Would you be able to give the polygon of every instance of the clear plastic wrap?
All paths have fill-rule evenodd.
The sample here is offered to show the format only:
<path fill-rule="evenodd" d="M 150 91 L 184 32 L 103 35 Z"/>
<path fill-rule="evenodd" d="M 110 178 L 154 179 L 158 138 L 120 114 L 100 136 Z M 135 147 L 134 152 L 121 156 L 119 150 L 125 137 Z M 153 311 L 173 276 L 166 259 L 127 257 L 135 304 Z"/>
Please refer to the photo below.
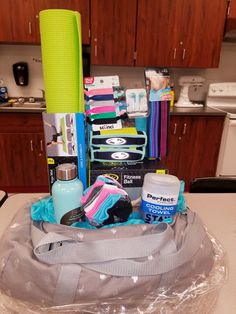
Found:
<path fill-rule="evenodd" d="M 57 313 L 76 313 L 105 314 L 114 313 L 131 314 L 138 313 L 142 314 L 157 313 L 167 314 L 172 313 L 184 314 L 188 313 L 212 313 L 215 307 L 221 288 L 226 280 L 228 268 L 226 254 L 220 243 L 211 235 L 209 235 L 215 251 L 214 260 L 214 264 L 210 273 L 207 277 L 201 274 L 191 279 L 192 284 L 185 290 L 178 289 L 178 283 L 173 283 L 173 286 L 159 288 L 146 295 L 141 295 L 135 298 L 115 298 L 106 300 L 106 302 L 94 302 L 75 304 L 60 306 L 48 307 L 40 306 L 21 301 L 11 297 L 10 291 L 0 292 L 0 312 L 5 314 L 20 313 L 24 314 L 33 313 L 41 314 L 42 313 L 52 314 Z"/>

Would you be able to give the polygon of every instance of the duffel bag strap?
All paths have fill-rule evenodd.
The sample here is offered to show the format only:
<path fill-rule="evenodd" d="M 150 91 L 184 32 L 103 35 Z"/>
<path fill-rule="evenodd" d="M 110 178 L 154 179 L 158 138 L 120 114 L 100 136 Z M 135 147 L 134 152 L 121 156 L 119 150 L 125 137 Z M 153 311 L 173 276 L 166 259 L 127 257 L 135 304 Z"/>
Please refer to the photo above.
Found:
<path fill-rule="evenodd" d="M 70 239 L 54 233 L 47 233 L 34 248 L 34 253 L 37 258 L 42 261 L 49 264 L 66 263 L 75 263 L 95 271 L 110 275 L 119 276 L 134 276 L 157 275 L 170 271 L 184 264 L 192 258 L 207 235 L 204 227 L 198 216 L 189 210 L 187 215 L 188 225 L 185 231 L 186 233 L 184 243 L 177 253 L 173 238 L 173 230 L 168 224 L 164 223 L 157 225 L 156 233 L 154 234 L 130 238 L 114 239 L 85 242 L 76 242 Z M 136 261 L 131 259 L 138 258 L 144 258 L 147 257 L 147 261 Z M 159 251 L 158 259 L 149 257 Z M 32 236 L 34 231 L 35 226 L 32 227 Z"/>
<path fill-rule="evenodd" d="M 118 259 L 137 258 L 141 258 L 146 257 L 157 252 L 166 252 L 164 253 L 176 252 L 176 246 L 173 237 L 173 230 L 167 223 L 161 223 L 157 225 L 156 224 L 155 233 L 146 235 L 127 238 L 122 238 L 106 239 L 94 241 L 82 242 L 76 241 L 70 238 L 57 233 L 50 232 L 45 234 L 43 231 L 36 227 L 33 223 L 31 232 L 34 249 L 34 253 L 37 258 L 42 261 L 49 264 L 66 263 L 92 264 L 113 261 Z"/>

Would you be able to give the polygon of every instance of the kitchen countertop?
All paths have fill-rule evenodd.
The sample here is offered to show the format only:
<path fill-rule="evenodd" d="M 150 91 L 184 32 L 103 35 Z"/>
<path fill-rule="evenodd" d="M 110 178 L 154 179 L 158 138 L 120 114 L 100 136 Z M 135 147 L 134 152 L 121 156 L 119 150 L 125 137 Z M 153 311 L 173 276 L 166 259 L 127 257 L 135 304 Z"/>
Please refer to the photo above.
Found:
<path fill-rule="evenodd" d="M 185 193 L 186 204 L 191 210 L 197 212 L 209 231 L 222 245 L 227 255 L 228 272 L 226 282 L 221 291 L 216 308 L 215 309 L 214 314 L 236 314 L 236 300 L 235 296 L 236 286 L 236 250 L 235 246 L 236 234 L 236 193 L 217 193 L 213 194 L 209 193 Z"/>
<path fill-rule="evenodd" d="M 18 98 L 14 97 L 11 97 L 8 102 L 2 103 L 0 103 L 0 112 L 14 112 L 14 113 L 18 112 L 35 113 L 33 112 L 40 113 L 46 111 L 46 107 L 44 98 L 32 97 L 25 97 L 27 98 L 22 97 Z"/>
<path fill-rule="evenodd" d="M 170 115 L 181 115 L 210 116 L 226 116 L 226 113 L 209 107 L 187 108 L 180 108 L 175 107 L 170 109 Z M 18 112 L 35 113 L 41 113 L 45 111 L 47 110 L 44 108 L 30 109 L 32 108 L 20 108 L 22 109 L 17 108 L 13 108 L 1 107 L 1 104 L 0 106 L 0 113 L 3 112 L 10 112 L 14 113 Z"/>
<path fill-rule="evenodd" d="M 41 113 L 47 110 L 45 108 L 41 109 L 41 108 L 34 109 L 28 108 L 21 109 L 13 108 L 15 109 L 7 108 L 0 108 L 0 114 L 1 112 L 8 113 Z"/>
<path fill-rule="evenodd" d="M 41 113 L 47 110 L 45 109 L 47 108 L 28 108 L 26 107 L 22 108 L 16 107 L 12 108 L 6 107 L 1 106 L 1 103 L 0 105 L 0 114 L 1 112 L 8 113 Z"/>

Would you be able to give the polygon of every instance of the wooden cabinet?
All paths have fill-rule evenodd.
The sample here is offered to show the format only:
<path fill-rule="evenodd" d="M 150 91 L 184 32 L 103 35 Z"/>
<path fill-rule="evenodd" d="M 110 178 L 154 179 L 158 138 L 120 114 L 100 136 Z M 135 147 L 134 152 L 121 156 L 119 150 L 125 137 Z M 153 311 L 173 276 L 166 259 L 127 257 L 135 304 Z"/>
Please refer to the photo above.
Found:
<path fill-rule="evenodd" d="M 40 11 L 46 9 L 66 9 L 80 12 L 81 16 L 82 34 L 82 43 L 85 44 L 89 44 L 90 42 L 90 1 L 88 0 L 34 0 L 34 5 L 36 21 L 36 42 L 40 43 L 39 23 L 39 19 L 38 19 Z"/>
<path fill-rule="evenodd" d="M 0 157 L 0 186 L 9 186 L 8 176 L 8 172 L 7 170 L 8 166 L 8 162 L 6 154 L 3 153 L 5 148 L 4 138 L 2 134 L 0 134 L 0 152 L 1 150 Z"/>
<path fill-rule="evenodd" d="M 226 24 L 226 32 L 236 29 L 236 0 L 229 0 L 228 3 L 227 15 Z"/>
<path fill-rule="evenodd" d="M 136 0 L 92 0 L 91 3 L 91 64 L 108 65 L 134 65 L 135 38 L 136 16 Z"/>
<path fill-rule="evenodd" d="M 9 15 L 10 9 L 10 1 L 0 0 L 0 38 L 0 42 L 4 42 L 11 41 L 13 40 L 12 35 L 12 28 Z"/>
<path fill-rule="evenodd" d="M 36 43 L 36 36 L 35 38 L 36 30 L 34 8 L 34 2 L 30 0 L 10 0 L 6 1 L 4 0 L 0 0 L 0 8 L 1 6 L 0 15 L 1 26 L 0 29 L 0 42 L 13 43 Z"/>
<path fill-rule="evenodd" d="M 135 64 L 139 66 L 161 66 L 184 67 L 217 67 L 219 62 L 221 44 L 223 36 L 224 27 L 227 5 L 227 1 L 217 0 L 157 0 L 138 0 L 138 11 L 136 41 L 136 48 L 137 56 Z"/>
<path fill-rule="evenodd" d="M 0 14 L 1 25 L 0 32 L 0 42 L 36 44 L 40 42 L 39 29 L 39 12 L 44 9 L 57 8 L 76 10 L 80 12 L 82 17 L 82 44 L 90 44 L 90 23 L 91 25 L 91 63 L 95 65 L 140 66 L 194 67 L 209 68 L 218 66 L 226 16 L 227 6 L 227 0 L 115 0 L 8 0 L 10 1 L 0 0 L 1 9 Z M 235 21 L 233 17 L 235 13 L 235 0 L 230 0 L 228 21 Z"/>
<path fill-rule="evenodd" d="M 168 155 L 163 161 L 164 165 L 169 169 L 169 173 L 175 175 L 185 181 L 186 187 L 188 189 L 190 181 L 197 177 L 210 176 L 215 176 L 220 145 L 224 121 L 224 116 L 218 116 L 174 115 L 170 117 L 169 141 L 168 148 L 169 146 Z"/>
<path fill-rule="evenodd" d="M 182 20 L 185 22 L 182 24 L 181 39 L 177 42 L 177 47 L 180 51 L 180 55 L 178 61 L 181 66 L 190 67 L 206 67 L 211 68 L 218 67 L 220 57 L 221 45 L 223 37 L 227 5 L 227 1 L 217 0 L 184 0 L 184 7 Z"/>
<path fill-rule="evenodd" d="M 229 3 L 227 4 L 229 4 L 227 12 L 227 18 L 230 19 L 235 19 L 236 17 L 236 0 L 228 0 Z"/>
<path fill-rule="evenodd" d="M 48 192 L 49 188 L 48 181 L 48 174 L 46 156 L 44 138 L 42 118 L 40 114 L 22 113 L 0 113 L 0 146 L 1 150 L 0 161 L 1 166 L 0 173 L 0 188 L 8 192 Z"/>
<path fill-rule="evenodd" d="M 148 0 L 150 1 L 142 0 L 138 0 L 137 24 L 136 43 L 136 47 L 137 55 L 135 64 L 138 66 L 147 66 L 145 65 L 154 66 L 172 66 L 176 65 L 177 55 L 177 49 L 176 44 L 179 34 L 180 28 L 179 21 L 181 17 L 183 6 L 183 0 Z"/>
<path fill-rule="evenodd" d="M 109 1 L 101 0 L 91 0 L 91 60 L 92 64 L 109 65 L 163 66 L 176 67 L 217 67 L 219 63 L 220 52 L 223 35 L 227 6 L 227 2 L 222 0 L 153 0 L 121 1 L 113 0 Z"/>
<path fill-rule="evenodd" d="M 82 44 L 90 44 L 90 31 L 89 27 L 90 21 L 90 1 L 88 0 L 8 0 L 10 1 L 0 0 L 1 9 L 0 14 L 1 25 L 0 32 L 0 41 L 8 43 L 21 43 L 38 44 L 40 43 L 39 24 L 39 12 L 44 9 L 67 9 L 81 12 L 82 28 Z"/>
<path fill-rule="evenodd" d="M 35 35 L 36 29 L 35 25 L 34 4 L 32 0 L 10 0 L 11 11 L 10 19 L 12 30 L 12 42 L 19 43 L 35 43 Z"/>

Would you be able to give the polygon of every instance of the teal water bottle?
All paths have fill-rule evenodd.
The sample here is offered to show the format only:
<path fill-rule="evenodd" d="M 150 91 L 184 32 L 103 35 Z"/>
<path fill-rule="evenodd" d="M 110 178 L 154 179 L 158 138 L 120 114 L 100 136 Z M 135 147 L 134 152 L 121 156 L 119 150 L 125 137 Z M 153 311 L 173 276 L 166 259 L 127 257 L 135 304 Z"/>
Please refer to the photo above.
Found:
<path fill-rule="evenodd" d="M 83 209 L 81 209 L 81 199 L 83 192 L 83 185 L 81 181 L 77 177 L 77 169 L 76 165 L 68 163 L 59 165 L 56 169 L 56 177 L 57 179 L 54 183 L 52 187 L 52 197 L 53 201 L 55 218 L 58 224 L 71 225 L 76 222 L 83 221 L 85 220 L 85 214 Z"/>

